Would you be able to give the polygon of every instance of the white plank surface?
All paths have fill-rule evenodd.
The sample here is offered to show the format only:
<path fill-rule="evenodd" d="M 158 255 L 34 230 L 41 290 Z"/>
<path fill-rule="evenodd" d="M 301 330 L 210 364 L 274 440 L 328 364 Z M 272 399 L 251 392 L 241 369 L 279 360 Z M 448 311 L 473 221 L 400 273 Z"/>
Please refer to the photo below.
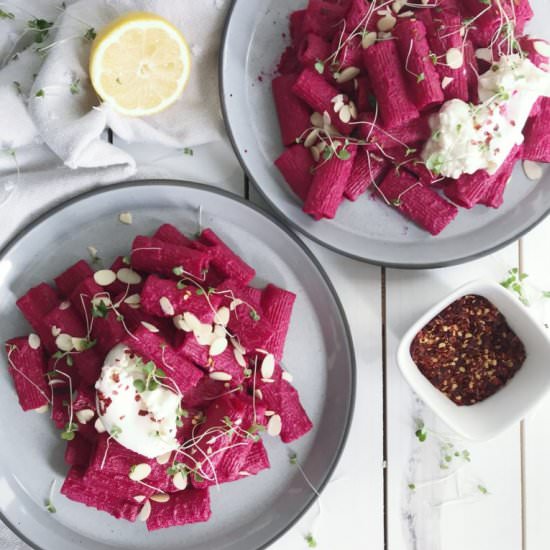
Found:
<path fill-rule="evenodd" d="M 429 430 L 444 434 L 450 432 L 414 394 L 398 370 L 395 358 L 398 342 L 409 326 L 432 305 L 469 280 L 482 277 L 500 281 L 511 267 L 518 266 L 517 244 L 489 257 L 461 266 L 438 270 L 414 271 L 388 270 L 386 281 L 387 377 L 388 498 L 387 502 L 388 526 L 388 548 L 392 550 L 486 550 L 490 548 L 502 550 L 520 550 L 522 541 L 521 474 L 519 426 L 515 426 L 499 437 L 487 443 L 473 444 L 429 434 L 422 444 L 415 436 L 415 418 L 422 418 Z M 454 446 L 451 452 L 467 450 L 471 453 L 471 463 L 453 456 L 449 469 L 440 469 L 440 446 L 442 441 L 450 441 Z M 490 494 L 483 495 L 477 485 L 487 488 Z M 439 483 L 432 483 L 450 474 L 450 478 Z M 416 485 L 415 491 L 408 488 L 409 482 Z"/>

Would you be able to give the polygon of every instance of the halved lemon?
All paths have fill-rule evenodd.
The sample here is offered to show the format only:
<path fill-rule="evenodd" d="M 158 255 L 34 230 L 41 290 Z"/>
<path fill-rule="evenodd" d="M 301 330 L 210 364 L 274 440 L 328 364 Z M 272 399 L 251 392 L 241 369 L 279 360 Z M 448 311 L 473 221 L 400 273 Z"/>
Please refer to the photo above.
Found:
<path fill-rule="evenodd" d="M 158 113 L 173 104 L 181 96 L 189 77 L 191 66 L 191 55 L 185 39 L 179 30 L 165 19 L 155 14 L 143 12 L 131 12 L 115 20 L 99 33 L 93 43 L 90 59 L 90 75 L 93 86 L 102 100 L 111 104 L 116 111 L 129 116 L 144 116 Z"/>

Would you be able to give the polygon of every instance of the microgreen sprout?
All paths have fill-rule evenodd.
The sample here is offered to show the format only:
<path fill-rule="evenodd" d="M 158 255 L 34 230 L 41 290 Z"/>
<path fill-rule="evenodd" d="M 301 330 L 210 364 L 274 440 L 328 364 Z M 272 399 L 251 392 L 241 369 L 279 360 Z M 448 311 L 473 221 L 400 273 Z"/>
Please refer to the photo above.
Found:
<path fill-rule="evenodd" d="M 35 94 L 35 97 L 44 97 L 45 95 L 45 93 L 43 89 L 39 89 Z"/>
<path fill-rule="evenodd" d="M 312 534 L 313 533 L 308 533 L 304 538 L 309 548 L 315 548 L 317 547 L 317 543 L 315 539 Z"/>
<path fill-rule="evenodd" d="M 422 420 L 417 420 L 416 423 L 416 428 L 415 435 L 420 442 L 424 442 L 426 440 L 427 436 L 427 430 Z"/>
<path fill-rule="evenodd" d="M 55 511 L 57 511 L 55 505 L 54 507 L 53 499 L 53 495 L 55 488 L 55 484 L 56 484 L 55 480 L 53 480 L 50 486 L 49 494 L 47 499 L 45 499 L 44 504 L 47 511 L 52 514 L 57 512 Z"/>
<path fill-rule="evenodd" d="M 94 28 L 92 27 L 88 29 L 84 35 L 84 39 L 91 42 L 92 41 L 96 39 L 97 34 Z"/>
<path fill-rule="evenodd" d="M 3 9 L 0 9 L 0 19 L 15 19 L 15 15 L 11 12 L 4 11 Z"/>
<path fill-rule="evenodd" d="M 80 87 L 80 79 L 75 78 L 71 83 L 70 87 L 70 91 L 72 95 L 76 95 L 80 93 L 81 88 Z"/>
<path fill-rule="evenodd" d="M 325 66 L 324 62 L 318 59 L 314 65 L 315 70 L 320 74 L 323 74 L 325 69 Z"/>
<path fill-rule="evenodd" d="M 70 422 L 65 425 L 63 430 L 61 433 L 61 439 L 68 441 L 70 441 L 74 439 L 78 430 L 78 425 L 75 423 Z"/>
<path fill-rule="evenodd" d="M 508 271 L 507 278 L 500 282 L 500 285 L 509 290 L 517 294 L 518 298 L 522 304 L 528 306 L 530 305 L 529 301 L 525 295 L 525 291 L 524 287 L 523 282 L 528 276 L 528 274 L 520 272 L 518 268 L 513 268 Z"/>
<path fill-rule="evenodd" d="M 416 489 L 416 485 L 414 483 L 410 483 L 409 482 L 408 487 L 411 491 L 414 491 Z"/>
<path fill-rule="evenodd" d="M 103 300 L 100 300 L 97 304 L 93 306 L 92 311 L 92 317 L 97 318 L 107 318 L 109 313 L 109 310 L 106 304 Z"/>
<path fill-rule="evenodd" d="M 46 20 L 42 19 L 35 18 L 27 22 L 28 29 L 34 32 L 34 42 L 39 43 L 43 43 L 48 35 L 49 31 L 53 25 L 53 23 Z"/>
<path fill-rule="evenodd" d="M 478 485 L 477 487 L 480 493 L 484 495 L 490 494 L 489 493 L 486 487 L 482 485 Z"/>
<path fill-rule="evenodd" d="M 186 148 L 183 149 L 183 154 L 189 156 L 194 156 L 194 150 L 191 148 L 186 147 Z"/>

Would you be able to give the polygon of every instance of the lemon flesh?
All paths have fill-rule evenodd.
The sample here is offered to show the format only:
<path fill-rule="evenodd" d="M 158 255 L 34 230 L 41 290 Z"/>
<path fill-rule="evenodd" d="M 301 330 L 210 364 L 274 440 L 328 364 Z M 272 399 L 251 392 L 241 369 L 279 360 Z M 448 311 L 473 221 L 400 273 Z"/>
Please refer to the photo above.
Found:
<path fill-rule="evenodd" d="M 98 34 L 93 44 L 90 59 L 90 76 L 93 86 L 102 100 L 110 104 L 116 111 L 129 116 L 144 116 L 158 113 L 173 104 L 181 95 L 189 78 L 191 63 L 189 48 L 181 32 L 164 18 L 150 13 L 136 12 L 127 14 L 114 21 Z"/>

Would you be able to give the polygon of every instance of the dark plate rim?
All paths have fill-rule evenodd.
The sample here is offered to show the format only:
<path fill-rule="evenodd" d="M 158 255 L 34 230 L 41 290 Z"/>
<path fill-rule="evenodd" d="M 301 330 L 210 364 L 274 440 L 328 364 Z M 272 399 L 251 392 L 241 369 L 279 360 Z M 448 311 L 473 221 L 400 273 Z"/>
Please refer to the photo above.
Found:
<path fill-rule="evenodd" d="M 355 260 L 373 265 L 389 268 L 411 270 L 417 270 L 449 267 L 473 261 L 489 255 L 513 243 L 528 233 L 543 221 L 550 213 L 550 205 L 546 212 L 527 226 L 521 229 L 513 236 L 505 239 L 484 250 L 449 260 L 414 264 L 410 263 L 388 262 L 354 254 L 340 249 L 324 241 L 292 220 L 269 197 L 255 178 L 250 170 L 244 157 L 241 153 L 230 123 L 228 114 L 229 110 L 226 98 L 225 80 L 224 76 L 226 67 L 224 62 L 228 48 L 228 35 L 233 16 L 234 10 L 239 0 L 232 0 L 224 26 L 222 37 L 222 43 L 219 56 L 218 71 L 220 100 L 225 127 L 234 151 L 243 169 L 256 190 L 273 211 L 276 217 L 312 241 L 335 253 Z"/>
<path fill-rule="evenodd" d="M 43 222 L 70 206 L 91 197 L 115 190 L 143 187 L 170 186 L 182 189 L 189 188 L 198 189 L 221 196 L 232 201 L 239 203 L 261 215 L 273 223 L 298 245 L 319 272 L 335 303 L 340 315 L 346 338 L 346 342 L 350 355 L 351 384 L 345 426 L 338 447 L 322 481 L 316 489 L 319 493 L 325 488 L 333 474 L 345 448 L 352 422 L 355 408 L 357 376 L 357 368 L 355 351 L 350 326 L 342 303 L 330 278 L 320 263 L 304 242 L 300 239 L 276 217 L 249 201 L 233 193 L 210 185 L 174 179 L 156 179 L 152 180 L 138 180 L 108 185 L 87 192 L 67 200 L 57 205 L 36 217 L 15 234 L 0 250 L 0 261 L 5 259 L 13 247 L 17 244 L 29 233 Z M 298 522 L 317 500 L 317 496 L 313 494 L 303 507 L 286 527 L 274 535 L 262 546 L 256 550 L 266 549 L 284 535 Z M 31 540 L 16 526 L 11 522 L 0 511 L 0 520 L 15 534 L 34 550 L 48 550 Z"/>

